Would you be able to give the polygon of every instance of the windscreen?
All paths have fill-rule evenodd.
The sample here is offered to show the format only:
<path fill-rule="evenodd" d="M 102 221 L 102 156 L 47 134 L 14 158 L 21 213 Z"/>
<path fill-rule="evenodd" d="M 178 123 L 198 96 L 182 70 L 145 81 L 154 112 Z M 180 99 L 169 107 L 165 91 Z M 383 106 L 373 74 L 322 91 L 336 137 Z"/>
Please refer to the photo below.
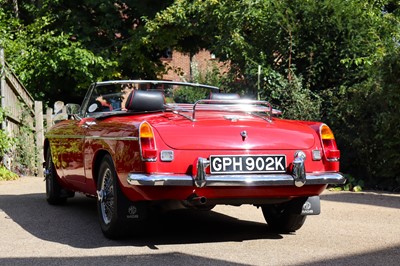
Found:
<path fill-rule="evenodd" d="M 108 112 L 118 112 L 127 110 L 126 103 L 130 94 L 135 90 L 143 90 L 147 91 L 152 90 L 157 90 L 162 92 L 164 96 L 166 104 L 181 103 L 192 104 L 199 100 L 208 98 L 210 94 L 210 88 L 196 87 L 181 85 L 158 83 L 160 84 L 144 83 L 114 83 L 112 84 L 102 84 L 94 86 L 86 102 L 87 102 L 85 112 L 89 116 L 95 116 L 101 113 Z"/>

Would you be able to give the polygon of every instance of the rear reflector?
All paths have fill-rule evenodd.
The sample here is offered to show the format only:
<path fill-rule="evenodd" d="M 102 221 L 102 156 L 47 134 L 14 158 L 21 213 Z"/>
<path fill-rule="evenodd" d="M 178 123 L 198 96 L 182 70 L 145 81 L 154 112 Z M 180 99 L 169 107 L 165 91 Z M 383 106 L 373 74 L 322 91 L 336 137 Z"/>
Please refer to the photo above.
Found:
<path fill-rule="evenodd" d="M 161 161 L 170 162 L 174 160 L 174 152 L 171 150 L 162 150 L 160 154 L 160 157 Z"/>
<path fill-rule="evenodd" d="M 340 150 L 328 150 L 326 153 L 326 158 L 329 160 L 335 161 L 340 159 Z"/>
<path fill-rule="evenodd" d="M 322 159 L 322 155 L 320 150 L 313 150 L 312 153 L 312 159 L 315 161 L 321 160 Z"/>

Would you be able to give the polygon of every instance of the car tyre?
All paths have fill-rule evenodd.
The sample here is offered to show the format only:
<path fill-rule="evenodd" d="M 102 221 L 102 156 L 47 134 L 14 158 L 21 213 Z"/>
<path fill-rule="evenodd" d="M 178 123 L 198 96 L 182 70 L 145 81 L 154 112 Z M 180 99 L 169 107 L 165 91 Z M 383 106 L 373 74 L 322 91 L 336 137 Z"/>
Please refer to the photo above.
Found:
<path fill-rule="evenodd" d="M 65 204 L 68 197 L 74 196 L 74 192 L 70 191 L 66 191 L 61 185 L 58 178 L 52 158 L 50 147 L 48 147 L 45 164 L 45 171 L 46 193 L 46 199 L 49 204 L 54 205 L 60 205 Z"/>
<path fill-rule="evenodd" d="M 99 219 L 102 232 L 107 238 L 114 239 L 121 237 L 127 225 L 126 221 L 123 217 L 123 211 L 128 205 L 128 201 L 121 191 L 118 183 L 117 176 L 113 162 L 110 155 L 106 155 L 103 159 L 100 166 L 97 187 L 97 206 Z"/>
<path fill-rule="evenodd" d="M 288 207 L 284 205 L 278 204 L 272 205 L 266 205 L 262 206 L 263 215 L 270 229 L 274 231 L 283 232 L 294 232 L 302 227 L 306 219 L 306 216 L 290 212 Z"/>

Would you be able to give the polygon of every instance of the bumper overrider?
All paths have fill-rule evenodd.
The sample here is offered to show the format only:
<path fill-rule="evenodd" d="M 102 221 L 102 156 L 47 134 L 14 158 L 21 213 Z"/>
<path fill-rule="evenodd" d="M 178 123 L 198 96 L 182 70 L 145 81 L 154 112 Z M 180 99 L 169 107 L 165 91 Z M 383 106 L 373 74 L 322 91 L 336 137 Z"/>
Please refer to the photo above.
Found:
<path fill-rule="evenodd" d="M 344 184 L 346 180 L 342 174 L 337 172 L 318 172 L 306 173 L 303 158 L 297 158 L 293 163 L 291 174 L 243 174 L 237 175 L 229 174 L 207 175 L 205 169 L 209 166 L 209 161 L 204 158 L 198 158 L 195 171 L 193 171 L 193 175 L 179 174 L 153 174 L 131 173 L 128 174 L 127 180 L 129 184 L 137 186 L 194 186 L 198 187 L 233 186 L 292 186 L 301 187 L 306 184 L 311 185 L 336 184 Z"/>

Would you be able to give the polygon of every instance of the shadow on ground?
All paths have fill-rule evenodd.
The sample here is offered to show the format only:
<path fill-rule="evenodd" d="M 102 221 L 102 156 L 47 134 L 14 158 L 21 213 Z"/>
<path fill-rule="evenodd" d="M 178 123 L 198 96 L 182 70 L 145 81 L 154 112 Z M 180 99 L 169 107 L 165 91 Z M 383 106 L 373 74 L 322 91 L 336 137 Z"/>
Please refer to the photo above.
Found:
<path fill-rule="evenodd" d="M 215 212 L 196 211 L 186 210 L 176 211 L 160 215 L 146 225 L 145 233 L 139 236 L 129 236 L 121 240 L 116 241 L 106 239 L 100 231 L 96 209 L 96 200 L 80 195 L 68 200 L 67 204 L 62 206 L 52 206 L 47 204 L 44 193 L 36 194 L 12 195 L 0 195 L 0 215 L 5 215 L 7 219 L 11 219 L 29 233 L 41 239 L 80 248 L 95 248 L 107 246 L 147 246 L 151 249 L 157 249 L 157 245 L 235 241 L 242 241 L 256 239 L 282 239 L 281 235 L 268 230 L 266 223 L 261 223 L 241 220 Z"/>
<path fill-rule="evenodd" d="M 173 253 L 138 255 L 107 256 L 100 256 L 92 257 L 88 256 L 71 258 L 71 257 L 41 258 L 42 257 L 36 258 L 31 257 L 25 258 L 0 258 L 0 265 L 64 265 L 68 266 L 69 265 L 73 266 L 78 265 L 139 265 L 143 266 L 150 265 L 164 265 L 168 262 L 173 262 L 174 265 L 197 265 L 201 266 L 206 265 L 231 265 L 233 266 L 246 265 L 237 263 L 220 260 L 206 258 L 198 256 L 193 256 L 181 253 L 173 252 Z"/>
<path fill-rule="evenodd" d="M 339 202 L 359 204 L 375 206 L 391 208 L 400 209 L 400 194 L 395 194 L 371 192 L 331 192 L 327 191 L 321 195 L 321 199 L 323 200 Z"/>
<path fill-rule="evenodd" d="M 371 252 L 361 253 L 338 257 L 334 259 L 318 260 L 311 262 L 307 263 L 308 266 L 333 265 L 383 265 L 387 266 L 391 265 L 395 266 L 399 265 L 400 257 L 400 244 L 389 248 L 381 249 Z M 300 266 L 305 264 L 297 264 Z"/>

